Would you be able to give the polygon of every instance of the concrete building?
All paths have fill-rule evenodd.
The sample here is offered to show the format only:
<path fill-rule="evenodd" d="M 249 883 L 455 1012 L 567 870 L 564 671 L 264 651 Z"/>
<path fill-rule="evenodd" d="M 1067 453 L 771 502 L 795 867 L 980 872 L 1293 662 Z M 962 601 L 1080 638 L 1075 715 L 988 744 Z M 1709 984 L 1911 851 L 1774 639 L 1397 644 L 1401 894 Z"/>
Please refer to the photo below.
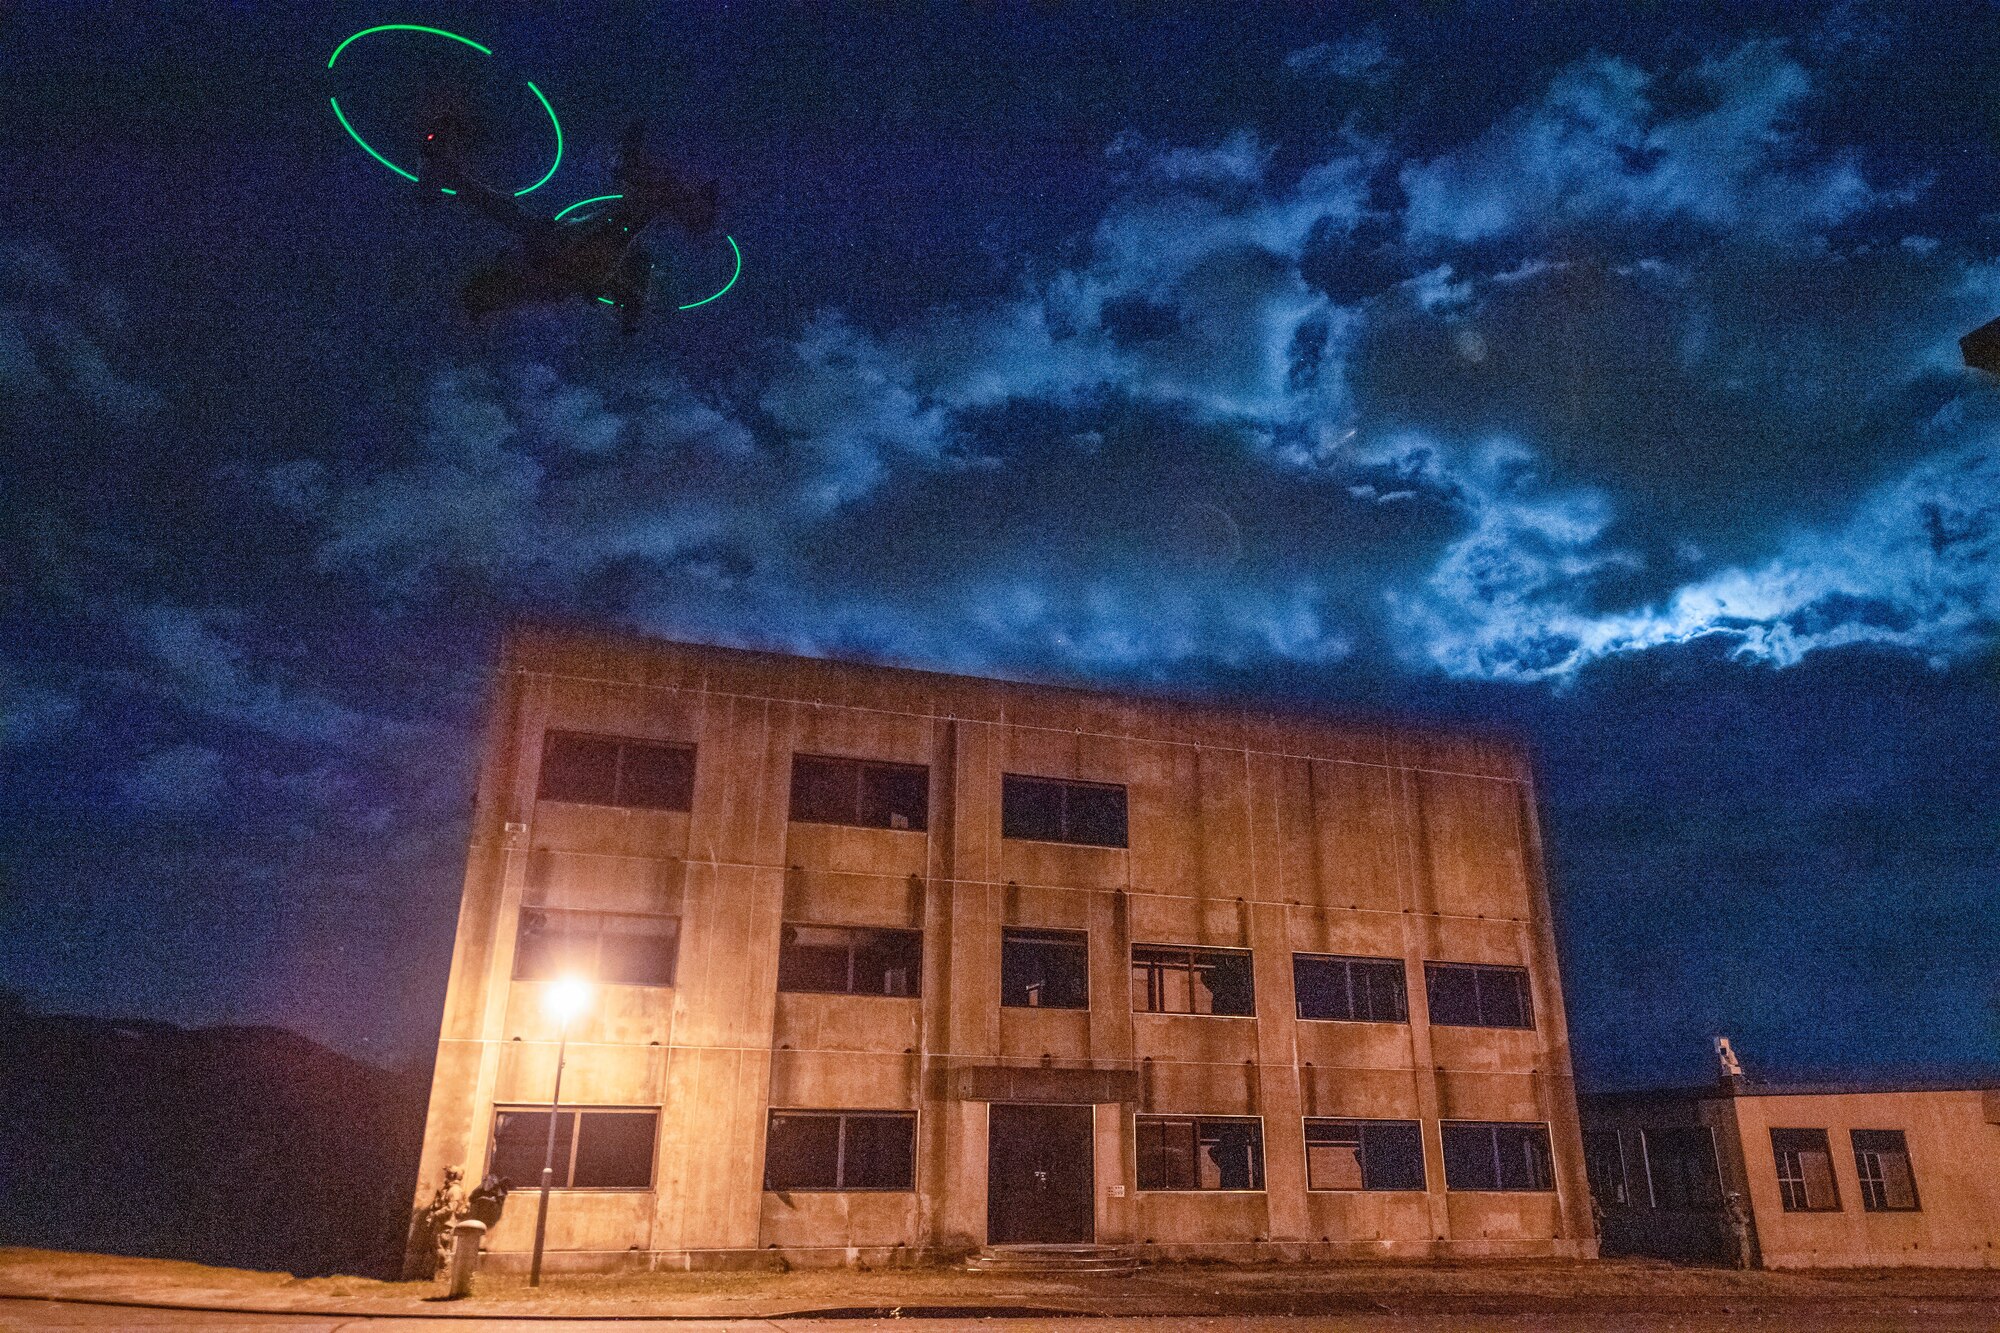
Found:
<path fill-rule="evenodd" d="M 569 1029 L 547 1266 L 552 1270 L 745 1265 L 774 1254 L 799 1263 L 887 1263 L 956 1256 L 990 1243 L 1096 1242 L 1152 1255 L 1232 1258 L 1595 1254 L 1571 1066 L 1530 776 L 1516 748 L 1474 738 L 636 639 L 528 629 L 511 637 L 493 699 L 417 1194 L 420 1205 L 449 1164 L 535 1184 L 545 1148 L 558 1033 L 541 1000 L 551 977 L 582 970 L 599 982 L 592 1010 Z M 532 1242 L 534 1196 L 518 1193 L 488 1242 L 495 1264 L 521 1265 Z"/>
<path fill-rule="evenodd" d="M 1770 1268 L 1923 1266 L 2000 1268 L 2000 1088 L 1865 1084 L 1762 1086 L 1736 1078 L 1710 1087 L 1588 1095 L 1582 1099 L 1592 1190 L 1599 1207 L 1604 1254 L 1747 1262 Z M 1734 1195 L 1742 1241 L 1728 1215 Z"/>

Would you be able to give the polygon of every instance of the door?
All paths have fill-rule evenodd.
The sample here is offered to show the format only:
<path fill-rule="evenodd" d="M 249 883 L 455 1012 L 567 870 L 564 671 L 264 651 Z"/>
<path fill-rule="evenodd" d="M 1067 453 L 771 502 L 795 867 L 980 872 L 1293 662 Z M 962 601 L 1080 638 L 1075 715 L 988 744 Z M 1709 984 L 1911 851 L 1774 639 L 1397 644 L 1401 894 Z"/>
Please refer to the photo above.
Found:
<path fill-rule="evenodd" d="M 1087 1243 L 1094 1238 L 1093 1114 L 1091 1106 L 1004 1104 L 990 1105 L 988 1244 Z"/>

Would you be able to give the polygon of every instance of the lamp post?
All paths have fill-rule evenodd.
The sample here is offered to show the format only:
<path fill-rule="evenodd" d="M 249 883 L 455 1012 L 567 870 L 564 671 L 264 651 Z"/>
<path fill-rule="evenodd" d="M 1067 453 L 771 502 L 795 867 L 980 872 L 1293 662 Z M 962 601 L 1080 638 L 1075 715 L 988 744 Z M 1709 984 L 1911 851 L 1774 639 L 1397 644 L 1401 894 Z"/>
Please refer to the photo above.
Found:
<path fill-rule="evenodd" d="M 553 1179 L 553 1159 L 562 1076 L 566 1053 L 567 1030 L 570 1022 L 588 1007 L 591 997 L 591 985 L 580 977 L 564 976 L 552 982 L 544 997 L 545 1009 L 558 1020 L 559 1028 L 558 1056 L 549 1115 L 549 1125 L 541 1181 L 529 1282 L 530 1287 L 539 1287 L 548 1209 Z"/>

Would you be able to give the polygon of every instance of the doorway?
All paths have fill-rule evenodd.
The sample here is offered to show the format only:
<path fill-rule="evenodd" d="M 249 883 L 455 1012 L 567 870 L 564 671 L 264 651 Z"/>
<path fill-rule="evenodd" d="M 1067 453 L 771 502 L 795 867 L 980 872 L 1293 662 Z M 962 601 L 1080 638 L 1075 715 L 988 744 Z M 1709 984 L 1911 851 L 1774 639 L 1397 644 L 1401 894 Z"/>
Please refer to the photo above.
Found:
<path fill-rule="evenodd" d="M 1093 1107 L 1087 1106 L 994 1103 L 990 1106 L 988 1244 L 1089 1243 L 1094 1237 Z"/>

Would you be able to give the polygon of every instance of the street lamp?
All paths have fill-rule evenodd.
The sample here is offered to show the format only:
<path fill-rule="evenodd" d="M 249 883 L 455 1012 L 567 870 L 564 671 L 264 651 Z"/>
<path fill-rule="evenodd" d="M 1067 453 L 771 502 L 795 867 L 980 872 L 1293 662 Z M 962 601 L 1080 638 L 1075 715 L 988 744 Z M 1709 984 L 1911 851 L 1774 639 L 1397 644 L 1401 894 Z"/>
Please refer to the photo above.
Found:
<path fill-rule="evenodd" d="M 565 1061 L 567 1033 L 570 1022 L 589 1008 L 593 990 L 589 982 L 578 976 L 568 975 L 552 981 L 544 995 L 544 1008 L 559 1024 L 558 1056 L 549 1115 L 549 1123 L 534 1239 L 529 1286 L 539 1287 L 547 1216 L 553 1177 L 553 1160 L 562 1075 Z"/>

